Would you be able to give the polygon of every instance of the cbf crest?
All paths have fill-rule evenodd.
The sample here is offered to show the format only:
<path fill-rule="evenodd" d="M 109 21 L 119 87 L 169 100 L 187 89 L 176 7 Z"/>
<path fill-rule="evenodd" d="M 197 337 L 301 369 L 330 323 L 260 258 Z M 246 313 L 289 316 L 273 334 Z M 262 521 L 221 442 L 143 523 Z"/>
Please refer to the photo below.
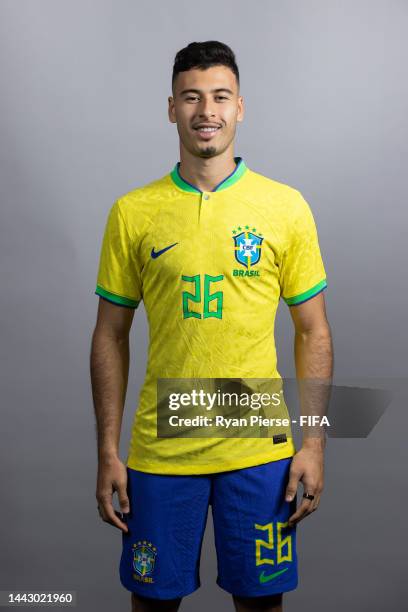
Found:
<path fill-rule="evenodd" d="M 252 267 L 258 263 L 261 257 L 261 252 L 263 239 L 262 234 L 257 233 L 256 227 L 251 229 L 249 226 L 245 226 L 245 228 L 239 227 L 233 230 L 233 234 L 235 258 L 238 262 L 249 270 Z"/>
<path fill-rule="evenodd" d="M 145 582 L 153 582 L 151 575 L 154 570 L 157 552 L 157 548 L 150 542 L 144 541 L 140 541 L 133 545 L 133 567 L 137 574 L 133 577 Z"/>

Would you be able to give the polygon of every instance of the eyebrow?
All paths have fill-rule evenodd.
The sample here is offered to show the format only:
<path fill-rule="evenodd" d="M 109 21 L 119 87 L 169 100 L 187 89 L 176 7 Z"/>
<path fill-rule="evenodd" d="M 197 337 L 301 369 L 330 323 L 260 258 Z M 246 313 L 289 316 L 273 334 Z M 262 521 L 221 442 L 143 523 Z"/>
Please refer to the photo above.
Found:
<path fill-rule="evenodd" d="M 185 89 L 180 92 L 180 96 L 189 93 L 195 93 L 199 94 L 202 93 L 201 90 L 195 89 Z M 227 88 L 219 88 L 211 90 L 211 93 L 226 92 L 232 95 L 233 95 L 233 91 Z"/>

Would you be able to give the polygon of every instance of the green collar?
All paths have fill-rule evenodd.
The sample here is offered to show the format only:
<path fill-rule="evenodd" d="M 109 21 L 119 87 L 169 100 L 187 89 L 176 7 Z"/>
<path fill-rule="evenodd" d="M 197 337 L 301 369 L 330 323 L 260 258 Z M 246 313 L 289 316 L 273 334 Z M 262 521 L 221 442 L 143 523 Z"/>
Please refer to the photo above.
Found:
<path fill-rule="evenodd" d="M 241 157 L 234 157 L 234 161 L 236 162 L 236 166 L 233 172 L 219 183 L 212 191 L 219 191 L 228 188 L 237 182 L 243 176 L 247 169 L 245 163 Z M 192 193 L 202 193 L 202 191 L 181 177 L 179 170 L 180 162 L 177 162 L 170 174 L 171 177 L 175 184 L 184 191 Z"/>

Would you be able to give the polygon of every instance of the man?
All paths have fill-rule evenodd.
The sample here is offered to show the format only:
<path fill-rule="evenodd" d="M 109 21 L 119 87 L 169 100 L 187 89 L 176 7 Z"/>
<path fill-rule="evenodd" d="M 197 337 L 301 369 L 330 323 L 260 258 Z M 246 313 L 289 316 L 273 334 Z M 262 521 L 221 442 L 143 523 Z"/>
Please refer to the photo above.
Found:
<path fill-rule="evenodd" d="M 96 291 L 100 298 L 91 352 L 91 374 L 98 433 L 98 471 L 96 496 L 101 519 L 122 530 L 123 548 L 120 564 L 120 580 L 132 594 L 132 611 L 178 610 L 182 597 L 199 588 L 199 561 L 209 504 L 212 508 L 218 565 L 217 584 L 232 594 L 235 607 L 239 612 L 257 610 L 282 611 L 282 593 L 297 587 L 296 524 L 317 508 L 323 484 L 324 437 L 308 435 L 297 453 L 290 433 L 271 437 L 158 437 L 157 422 L 162 408 L 158 401 L 158 379 L 253 379 L 279 379 L 274 341 L 274 320 L 280 297 L 288 304 L 295 328 L 295 360 L 298 379 L 331 379 L 332 370 L 332 347 L 323 294 L 327 282 L 311 208 L 297 190 L 250 170 L 242 158 L 233 156 L 236 124 L 244 119 L 244 103 L 239 91 L 239 74 L 233 50 L 217 41 L 190 44 L 176 54 L 168 110 L 170 122 L 176 123 L 180 142 L 180 160 L 167 175 L 120 197 L 111 208 L 103 238 Z M 118 449 L 129 367 L 129 334 L 135 309 L 142 299 L 147 311 L 150 338 L 146 376 L 135 415 L 131 443 L 126 465 L 119 460 Z M 300 480 L 306 495 L 296 510 L 296 490 Z M 114 510 L 111 496 L 117 491 L 121 512 Z"/>

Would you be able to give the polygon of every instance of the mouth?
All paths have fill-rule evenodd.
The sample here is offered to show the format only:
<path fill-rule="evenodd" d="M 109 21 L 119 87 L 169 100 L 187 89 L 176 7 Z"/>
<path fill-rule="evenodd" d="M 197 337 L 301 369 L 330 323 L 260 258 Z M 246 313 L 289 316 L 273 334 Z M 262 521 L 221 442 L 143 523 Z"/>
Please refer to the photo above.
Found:
<path fill-rule="evenodd" d="M 221 126 L 213 125 L 200 125 L 192 129 L 198 133 L 198 134 L 202 139 L 207 140 L 211 139 L 221 128 Z"/>

